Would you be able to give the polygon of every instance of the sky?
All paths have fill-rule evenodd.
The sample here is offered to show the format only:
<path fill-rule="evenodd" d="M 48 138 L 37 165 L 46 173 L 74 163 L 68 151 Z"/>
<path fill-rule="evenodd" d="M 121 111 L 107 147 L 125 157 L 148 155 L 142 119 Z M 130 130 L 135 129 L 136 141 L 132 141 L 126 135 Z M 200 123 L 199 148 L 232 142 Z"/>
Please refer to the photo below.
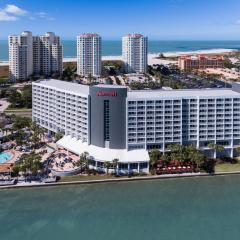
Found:
<path fill-rule="evenodd" d="M 88 32 L 94 32 L 98 33 L 106 40 L 116 40 L 128 33 L 141 33 L 148 36 L 151 40 L 240 40 L 240 0 L 11 0 L 0 0 L 0 39 L 6 39 L 9 34 L 19 34 L 25 30 L 31 31 L 36 35 L 40 35 L 48 31 L 53 31 L 64 39 L 76 39 L 77 34 Z"/>

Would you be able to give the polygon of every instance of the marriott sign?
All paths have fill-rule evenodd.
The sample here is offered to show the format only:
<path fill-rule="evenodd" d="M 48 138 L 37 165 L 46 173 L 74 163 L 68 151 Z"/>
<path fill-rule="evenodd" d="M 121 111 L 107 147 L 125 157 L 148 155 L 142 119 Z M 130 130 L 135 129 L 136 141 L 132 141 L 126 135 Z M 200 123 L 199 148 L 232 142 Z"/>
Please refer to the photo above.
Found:
<path fill-rule="evenodd" d="M 113 97 L 117 97 L 117 92 L 115 91 L 106 92 L 104 91 L 98 91 L 97 94 L 97 96 L 106 96 Z"/>

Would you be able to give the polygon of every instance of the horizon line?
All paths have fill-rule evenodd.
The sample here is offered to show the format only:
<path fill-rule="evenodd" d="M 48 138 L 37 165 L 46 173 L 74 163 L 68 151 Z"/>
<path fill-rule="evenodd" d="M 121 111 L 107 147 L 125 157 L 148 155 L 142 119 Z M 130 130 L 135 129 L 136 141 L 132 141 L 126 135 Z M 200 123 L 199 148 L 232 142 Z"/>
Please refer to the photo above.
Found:
<path fill-rule="evenodd" d="M 168 41 L 187 41 L 185 42 L 190 41 L 188 42 L 197 41 L 239 41 L 240 43 L 240 39 L 157 39 L 155 38 L 151 39 L 150 40 L 148 36 L 148 41 L 163 41 L 167 42 Z M 121 37 L 119 38 L 110 38 L 102 39 L 102 41 L 121 41 Z M 61 36 L 57 35 L 60 37 L 61 41 L 63 40 L 64 41 L 77 41 L 76 39 L 70 38 L 61 38 Z M 0 41 L 8 41 L 8 38 L 1 38 Z"/>

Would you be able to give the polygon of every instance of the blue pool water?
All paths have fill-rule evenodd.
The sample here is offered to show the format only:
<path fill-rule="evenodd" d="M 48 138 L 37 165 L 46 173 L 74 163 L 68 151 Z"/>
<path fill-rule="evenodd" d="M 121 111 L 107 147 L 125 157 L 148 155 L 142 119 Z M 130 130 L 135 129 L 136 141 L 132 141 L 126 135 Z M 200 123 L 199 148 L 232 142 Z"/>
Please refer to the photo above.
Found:
<path fill-rule="evenodd" d="M 3 163 L 4 163 L 9 160 L 13 157 L 12 154 L 11 154 L 7 152 L 1 152 L 0 155 L 0 164 Z"/>

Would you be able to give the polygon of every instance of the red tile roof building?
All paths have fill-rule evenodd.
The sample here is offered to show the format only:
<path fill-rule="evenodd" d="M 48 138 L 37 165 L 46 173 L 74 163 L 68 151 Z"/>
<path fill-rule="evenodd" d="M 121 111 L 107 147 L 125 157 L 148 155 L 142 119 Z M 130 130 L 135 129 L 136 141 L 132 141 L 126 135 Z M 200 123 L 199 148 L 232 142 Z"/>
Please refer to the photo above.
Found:
<path fill-rule="evenodd" d="M 178 58 L 178 65 L 181 70 L 185 70 L 186 71 L 196 69 L 216 68 L 223 68 L 224 66 L 224 60 L 225 60 L 223 56 L 211 56 L 199 55 L 197 56 L 182 56 Z"/>

